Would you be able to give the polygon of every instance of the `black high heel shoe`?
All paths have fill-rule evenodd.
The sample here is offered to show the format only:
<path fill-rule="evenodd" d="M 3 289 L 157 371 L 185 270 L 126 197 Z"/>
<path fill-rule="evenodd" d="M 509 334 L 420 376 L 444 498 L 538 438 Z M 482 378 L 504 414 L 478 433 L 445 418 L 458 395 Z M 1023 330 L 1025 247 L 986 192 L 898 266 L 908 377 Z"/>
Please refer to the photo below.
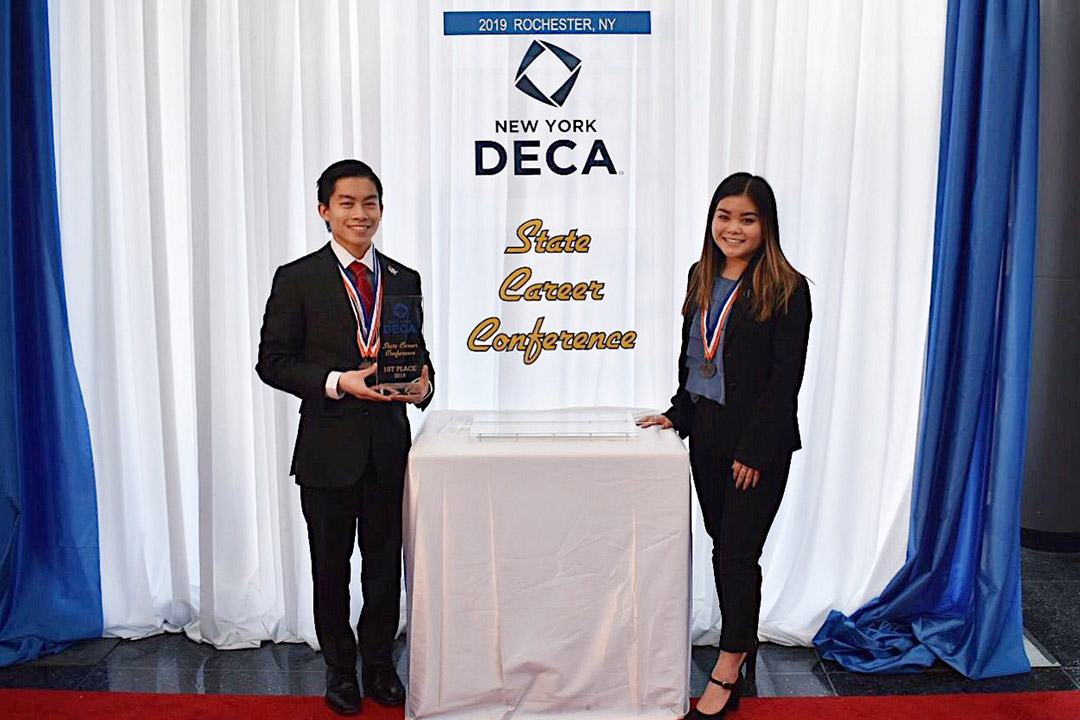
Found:
<path fill-rule="evenodd" d="M 683 720 L 721 720 L 727 713 L 738 710 L 744 682 L 743 675 L 738 673 L 734 682 L 720 681 L 710 676 L 709 682 L 731 691 L 724 706 L 715 713 L 707 714 L 701 712 L 695 707 L 685 716 Z"/>

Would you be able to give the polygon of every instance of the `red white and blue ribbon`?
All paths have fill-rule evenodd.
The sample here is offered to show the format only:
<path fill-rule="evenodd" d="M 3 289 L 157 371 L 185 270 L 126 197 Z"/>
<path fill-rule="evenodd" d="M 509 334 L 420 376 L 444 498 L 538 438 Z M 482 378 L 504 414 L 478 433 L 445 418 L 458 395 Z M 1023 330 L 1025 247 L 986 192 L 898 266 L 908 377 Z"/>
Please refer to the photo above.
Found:
<path fill-rule="evenodd" d="M 707 303 L 701 310 L 701 332 L 705 361 L 710 364 L 717 353 L 720 339 L 729 316 L 741 288 L 742 279 L 740 279 L 729 292 L 722 305 L 715 326 L 710 330 L 708 326 L 709 305 Z"/>
<path fill-rule="evenodd" d="M 375 361 L 378 356 L 381 343 L 380 331 L 383 293 L 383 286 L 381 282 L 381 265 L 378 260 L 377 256 L 373 256 L 373 271 L 374 275 L 373 288 L 374 301 L 372 311 L 369 316 L 365 309 L 353 276 L 339 261 L 338 266 L 354 316 L 357 322 L 357 343 L 362 357 L 367 360 Z"/>

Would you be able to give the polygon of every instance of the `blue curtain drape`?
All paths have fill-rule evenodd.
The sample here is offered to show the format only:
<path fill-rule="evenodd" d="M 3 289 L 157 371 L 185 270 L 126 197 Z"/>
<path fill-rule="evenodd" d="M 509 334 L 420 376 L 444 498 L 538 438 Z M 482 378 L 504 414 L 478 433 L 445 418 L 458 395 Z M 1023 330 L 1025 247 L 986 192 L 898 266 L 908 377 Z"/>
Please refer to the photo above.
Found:
<path fill-rule="evenodd" d="M 74 639 L 101 636 L 102 620 L 96 496 L 88 423 L 72 355 L 62 276 L 53 140 L 46 0 L 8 0 L 0 3 L 0 667 L 61 649 Z"/>
<path fill-rule="evenodd" d="M 867 672 L 912 672 L 941 659 L 969 678 L 983 678 L 1029 671 L 1024 649 L 1020 591 L 1019 510 L 1026 427 L 1036 226 L 1039 27 L 1039 0 L 949 0 L 929 333 L 906 563 L 878 597 L 848 617 L 833 610 L 813 641 L 823 655 L 852 670 Z"/>

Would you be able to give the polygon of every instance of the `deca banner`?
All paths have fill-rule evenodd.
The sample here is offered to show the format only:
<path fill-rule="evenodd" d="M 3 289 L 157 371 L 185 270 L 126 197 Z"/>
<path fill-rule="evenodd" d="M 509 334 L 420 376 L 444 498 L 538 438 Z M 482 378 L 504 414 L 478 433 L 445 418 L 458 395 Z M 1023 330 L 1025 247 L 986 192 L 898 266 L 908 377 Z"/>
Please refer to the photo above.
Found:
<path fill-rule="evenodd" d="M 452 244 L 486 256 L 454 259 L 475 266 L 469 289 L 477 301 L 456 304 L 452 335 L 474 359 L 497 357 L 498 374 L 508 382 L 529 382 L 529 369 L 560 368 L 559 375 L 586 377 L 630 362 L 639 338 L 633 322 L 634 290 L 627 238 L 638 186 L 635 145 L 642 141 L 635 124 L 641 108 L 634 87 L 641 44 L 652 41 L 651 11 L 534 11 L 522 10 L 443 12 L 443 36 L 455 81 L 450 123 L 453 128 L 450 175 L 455 208 L 470 208 L 470 217 L 452 216 Z"/>

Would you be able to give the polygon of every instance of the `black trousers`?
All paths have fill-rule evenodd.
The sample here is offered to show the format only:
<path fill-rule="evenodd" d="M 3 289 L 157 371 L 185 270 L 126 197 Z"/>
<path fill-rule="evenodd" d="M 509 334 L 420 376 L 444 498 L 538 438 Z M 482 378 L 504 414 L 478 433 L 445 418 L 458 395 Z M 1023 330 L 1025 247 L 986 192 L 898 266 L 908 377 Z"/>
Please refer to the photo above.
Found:
<path fill-rule="evenodd" d="M 357 628 L 360 656 L 366 668 L 392 667 L 392 648 L 399 621 L 401 571 L 403 478 L 380 478 L 372 461 L 356 483 L 346 488 L 315 488 L 301 486 L 301 505 L 307 525 L 314 585 L 314 610 L 316 631 L 327 665 L 351 673 L 356 671 L 357 645 L 350 623 L 349 583 L 351 576 L 350 560 L 357 535 L 362 558 L 361 579 L 363 604 Z"/>
<path fill-rule="evenodd" d="M 787 481 L 792 453 L 787 453 L 770 467 L 757 469 L 762 473 L 758 485 L 748 490 L 735 489 L 732 471 L 733 458 L 720 448 L 727 443 L 718 434 L 718 420 L 724 408 L 703 397 L 696 402 L 690 436 L 690 458 L 698 499 L 702 509 L 705 528 L 713 543 L 712 556 L 714 575 L 722 618 L 720 649 L 733 653 L 748 652 L 756 643 L 761 600 L 762 573 L 759 562 L 767 535 L 779 507 Z"/>

